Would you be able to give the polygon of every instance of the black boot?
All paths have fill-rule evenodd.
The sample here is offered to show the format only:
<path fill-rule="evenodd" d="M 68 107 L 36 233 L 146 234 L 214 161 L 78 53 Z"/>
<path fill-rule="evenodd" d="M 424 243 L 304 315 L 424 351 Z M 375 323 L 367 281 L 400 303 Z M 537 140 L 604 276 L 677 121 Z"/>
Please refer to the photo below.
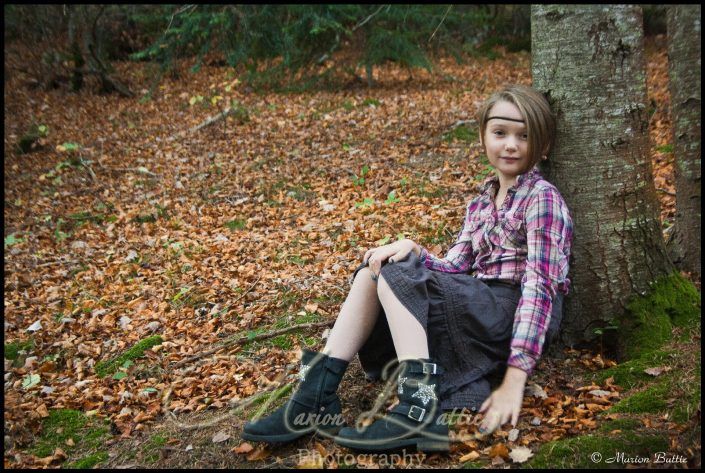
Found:
<path fill-rule="evenodd" d="M 353 427 L 343 428 L 335 438 L 337 444 L 353 449 L 368 451 L 388 451 L 405 447 L 416 446 L 418 450 L 428 452 L 449 450 L 448 426 L 442 414 L 439 396 L 441 367 L 427 360 L 405 360 L 400 363 L 401 374 L 398 379 L 398 390 L 399 404 L 386 416 L 359 430 Z"/>
<path fill-rule="evenodd" d="M 298 388 L 289 401 L 267 417 L 253 422 L 247 422 L 243 430 L 242 439 L 273 443 L 289 442 L 317 429 L 333 436 L 344 424 L 340 402 L 336 392 L 339 384 L 348 365 L 347 361 L 330 357 L 321 353 L 303 349 L 299 378 L 301 382 Z"/>

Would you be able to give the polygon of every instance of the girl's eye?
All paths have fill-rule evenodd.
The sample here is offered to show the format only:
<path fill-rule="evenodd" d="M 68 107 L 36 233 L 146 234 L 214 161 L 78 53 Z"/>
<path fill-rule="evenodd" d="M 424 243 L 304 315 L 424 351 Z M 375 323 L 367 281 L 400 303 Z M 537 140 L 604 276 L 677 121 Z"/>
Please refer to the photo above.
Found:
<path fill-rule="evenodd" d="M 502 131 L 498 130 L 493 133 L 496 135 L 502 135 L 503 133 Z"/>

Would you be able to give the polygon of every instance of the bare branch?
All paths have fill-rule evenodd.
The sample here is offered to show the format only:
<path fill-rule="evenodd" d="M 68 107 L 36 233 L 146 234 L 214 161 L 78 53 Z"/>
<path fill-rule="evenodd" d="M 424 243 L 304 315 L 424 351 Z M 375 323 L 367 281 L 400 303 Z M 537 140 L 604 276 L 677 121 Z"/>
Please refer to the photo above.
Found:
<path fill-rule="evenodd" d="M 226 340 L 226 342 L 212 349 L 205 351 L 181 361 L 173 365 L 172 368 L 178 368 L 204 357 L 211 355 L 221 350 L 251 342 L 258 341 L 274 337 L 291 332 L 296 330 L 322 327 L 331 325 L 332 321 L 321 322 L 295 325 L 290 327 L 265 333 L 252 337 L 248 336 L 244 336 L 234 339 Z"/>

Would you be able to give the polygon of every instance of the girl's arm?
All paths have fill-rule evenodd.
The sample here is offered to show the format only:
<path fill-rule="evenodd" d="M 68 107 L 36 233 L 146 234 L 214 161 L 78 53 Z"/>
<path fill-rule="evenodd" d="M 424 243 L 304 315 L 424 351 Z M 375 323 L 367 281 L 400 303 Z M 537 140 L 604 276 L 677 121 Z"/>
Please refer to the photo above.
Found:
<path fill-rule="evenodd" d="M 516 310 L 511 345 L 511 354 L 507 364 L 523 370 L 530 375 L 541 355 L 552 311 L 552 302 L 560 283 L 566 280 L 568 271 L 568 261 L 572 239 L 572 223 L 566 204 L 556 189 L 552 187 L 541 188 L 529 201 L 525 214 L 527 237 L 527 258 L 525 271 L 521 283 L 522 295 Z"/>
<path fill-rule="evenodd" d="M 568 259 L 572 237 L 572 223 L 566 206 L 560 194 L 554 188 L 542 188 L 529 203 L 525 215 L 527 235 L 527 261 L 525 273 L 522 279 L 522 296 L 517 307 L 511 344 L 511 352 L 505 377 L 501 386 L 493 392 L 481 407 L 481 412 L 486 412 L 481 427 L 481 432 L 491 432 L 496 428 L 509 421 L 515 426 L 521 409 L 524 387 L 527 379 L 533 370 L 541 354 L 546 332 L 549 325 L 553 299 L 559 282 L 566 279 L 568 268 Z"/>
<path fill-rule="evenodd" d="M 483 404 L 480 409 L 480 413 L 487 412 L 480 427 L 480 433 L 492 433 L 496 428 L 506 423 L 511 421 L 512 426 L 516 426 L 521 408 L 522 404 L 524 388 L 528 376 L 526 372 L 510 365 L 507 369 L 503 382 L 490 396 Z"/>

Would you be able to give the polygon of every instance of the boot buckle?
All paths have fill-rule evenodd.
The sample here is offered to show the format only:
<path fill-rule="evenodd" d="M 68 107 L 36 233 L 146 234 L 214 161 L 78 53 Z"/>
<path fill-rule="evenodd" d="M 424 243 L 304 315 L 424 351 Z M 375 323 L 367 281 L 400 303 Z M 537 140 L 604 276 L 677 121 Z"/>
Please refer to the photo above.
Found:
<path fill-rule="evenodd" d="M 434 363 L 423 363 L 422 370 L 424 375 L 425 374 L 437 374 L 437 365 Z"/>
<path fill-rule="evenodd" d="M 418 407 L 419 406 L 412 405 L 407 416 L 408 417 L 418 422 L 421 422 L 424 417 L 426 410 L 426 409 Z M 419 417 L 414 417 L 417 416 Z"/>

